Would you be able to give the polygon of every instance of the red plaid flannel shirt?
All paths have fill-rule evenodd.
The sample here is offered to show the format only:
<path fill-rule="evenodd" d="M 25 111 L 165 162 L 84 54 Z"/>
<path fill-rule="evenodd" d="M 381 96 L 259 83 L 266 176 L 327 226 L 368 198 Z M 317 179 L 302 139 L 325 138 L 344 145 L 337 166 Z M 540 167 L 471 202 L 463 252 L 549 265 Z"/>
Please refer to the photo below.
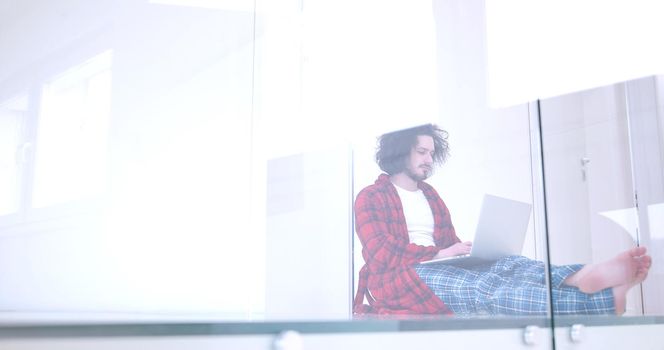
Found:
<path fill-rule="evenodd" d="M 394 186 L 386 174 L 381 174 L 373 185 L 368 186 L 359 193 L 355 202 L 355 220 L 356 232 L 363 246 L 362 252 L 366 264 L 360 270 L 357 293 L 354 302 L 354 314 L 372 313 L 383 314 L 447 314 L 452 313 L 445 305 L 426 285 L 419 277 L 412 266 L 419 262 L 430 259 L 442 249 L 460 241 L 451 222 L 449 211 L 435 189 L 424 181 L 418 184 L 431 206 L 434 219 L 434 239 L 436 246 L 426 247 L 409 243 L 409 236 L 401 202 Z M 363 304 L 365 295 L 370 305 Z"/>

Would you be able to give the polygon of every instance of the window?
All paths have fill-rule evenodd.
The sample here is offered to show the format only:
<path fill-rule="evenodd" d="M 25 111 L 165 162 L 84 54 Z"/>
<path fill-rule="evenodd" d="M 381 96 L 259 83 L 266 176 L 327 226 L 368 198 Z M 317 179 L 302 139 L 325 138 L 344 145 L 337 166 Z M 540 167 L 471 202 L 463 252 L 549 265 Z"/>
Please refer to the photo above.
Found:
<path fill-rule="evenodd" d="M 46 82 L 29 88 L 28 92 L 16 95 L 0 103 L 0 168 L 0 189 L 3 194 L 0 200 L 0 223 L 4 226 L 30 222 L 47 218 L 57 218 L 70 215 L 74 212 L 89 209 L 91 201 L 105 193 L 107 187 L 109 120 L 110 116 L 112 51 L 108 50 L 94 56 L 75 66 L 49 78 L 36 79 Z"/>

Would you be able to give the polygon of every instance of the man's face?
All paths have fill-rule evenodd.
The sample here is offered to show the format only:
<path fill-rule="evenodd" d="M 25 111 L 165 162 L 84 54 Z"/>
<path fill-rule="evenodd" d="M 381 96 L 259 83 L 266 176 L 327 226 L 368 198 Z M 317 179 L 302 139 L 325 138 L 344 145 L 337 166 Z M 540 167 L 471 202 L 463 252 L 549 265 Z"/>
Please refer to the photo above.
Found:
<path fill-rule="evenodd" d="M 431 176 L 433 169 L 433 157 L 435 150 L 433 138 L 431 136 L 423 135 L 419 135 L 417 138 L 418 142 L 411 150 L 409 158 L 407 161 L 405 172 L 410 178 L 416 181 L 421 181 Z"/>

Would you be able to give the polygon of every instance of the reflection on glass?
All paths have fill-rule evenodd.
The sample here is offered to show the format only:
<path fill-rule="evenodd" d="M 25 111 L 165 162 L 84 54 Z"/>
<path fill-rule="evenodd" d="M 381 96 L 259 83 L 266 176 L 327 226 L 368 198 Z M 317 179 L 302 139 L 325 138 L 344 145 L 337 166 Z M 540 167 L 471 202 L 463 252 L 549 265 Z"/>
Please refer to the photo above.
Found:
<path fill-rule="evenodd" d="M 83 63 L 63 73 L 43 86 L 37 138 L 35 179 L 32 206 L 38 208 L 85 198 L 100 194 L 105 188 L 107 165 L 107 149 L 111 94 L 111 67 L 112 51 L 106 51 Z"/>
<path fill-rule="evenodd" d="M 255 27 L 253 11 L 234 11 L 246 3 L 253 10 L 253 2 L 222 1 L 211 7 L 212 1 L 177 2 L 173 1 L 131 1 L 120 4 L 50 3 L 41 11 L 25 6 L 25 17 L 41 25 L 31 27 L 30 38 L 17 51 L 14 59 L 31 74 L 3 70 L 1 76 L 12 76 L 35 97 L 27 137 L 36 149 L 24 153 L 35 160 L 29 164 L 29 173 L 23 177 L 26 208 L 18 223 L 10 227 L 11 239 L 0 232 L 0 275 L 4 276 L 0 295 L 0 310 L 66 311 L 73 319 L 85 319 L 98 312 L 116 318 L 148 315 L 156 320 L 182 316 L 243 320 L 261 318 L 265 310 L 265 232 L 264 215 L 256 215 L 254 208 L 265 209 L 254 201 L 265 193 L 253 188 L 256 183 L 264 184 L 265 177 L 254 176 L 252 102 Z M 5 142 L 16 142 L 3 137 L 0 143 L 5 153 Z"/>
<path fill-rule="evenodd" d="M 21 95 L 6 100 L 0 103 L 0 216 L 3 215 L 17 212 L 19 208 L 19 198 L 20 184 L 19 180 L 20 168 L 25 161 L 26 154 L 30 144 L 21 144 L 22 133 L 25 120 L 25 114 L 27 110 L 27 95 Z"/>

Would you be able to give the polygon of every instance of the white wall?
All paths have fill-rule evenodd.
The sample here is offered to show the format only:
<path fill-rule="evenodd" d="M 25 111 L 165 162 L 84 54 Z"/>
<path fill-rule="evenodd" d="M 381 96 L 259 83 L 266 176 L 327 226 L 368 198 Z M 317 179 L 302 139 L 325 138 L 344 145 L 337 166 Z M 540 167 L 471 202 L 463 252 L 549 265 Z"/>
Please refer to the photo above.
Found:
<path fill-rule="evenodd" d="M 434 3 L 434 13 L 436 20 L 438 67 L 438 96 L 441 111 L 437 123 L 450 133 L 451 158 L 430 181 L 437 188 L 449 207 L 459 235 L 464 239 L 472 239 L 483 194 L 487 193 L 532 203 L 532 186 L 530 162 L 530 142 L 528 108 L 526 104 L 507 108 L 493 109 L 488 106 L 486 71 L 486 28 L 484 22 L 485 9 L 483 1 L 447 1 Z M 527 243 L 529 253 L 531 244 Z"/>

